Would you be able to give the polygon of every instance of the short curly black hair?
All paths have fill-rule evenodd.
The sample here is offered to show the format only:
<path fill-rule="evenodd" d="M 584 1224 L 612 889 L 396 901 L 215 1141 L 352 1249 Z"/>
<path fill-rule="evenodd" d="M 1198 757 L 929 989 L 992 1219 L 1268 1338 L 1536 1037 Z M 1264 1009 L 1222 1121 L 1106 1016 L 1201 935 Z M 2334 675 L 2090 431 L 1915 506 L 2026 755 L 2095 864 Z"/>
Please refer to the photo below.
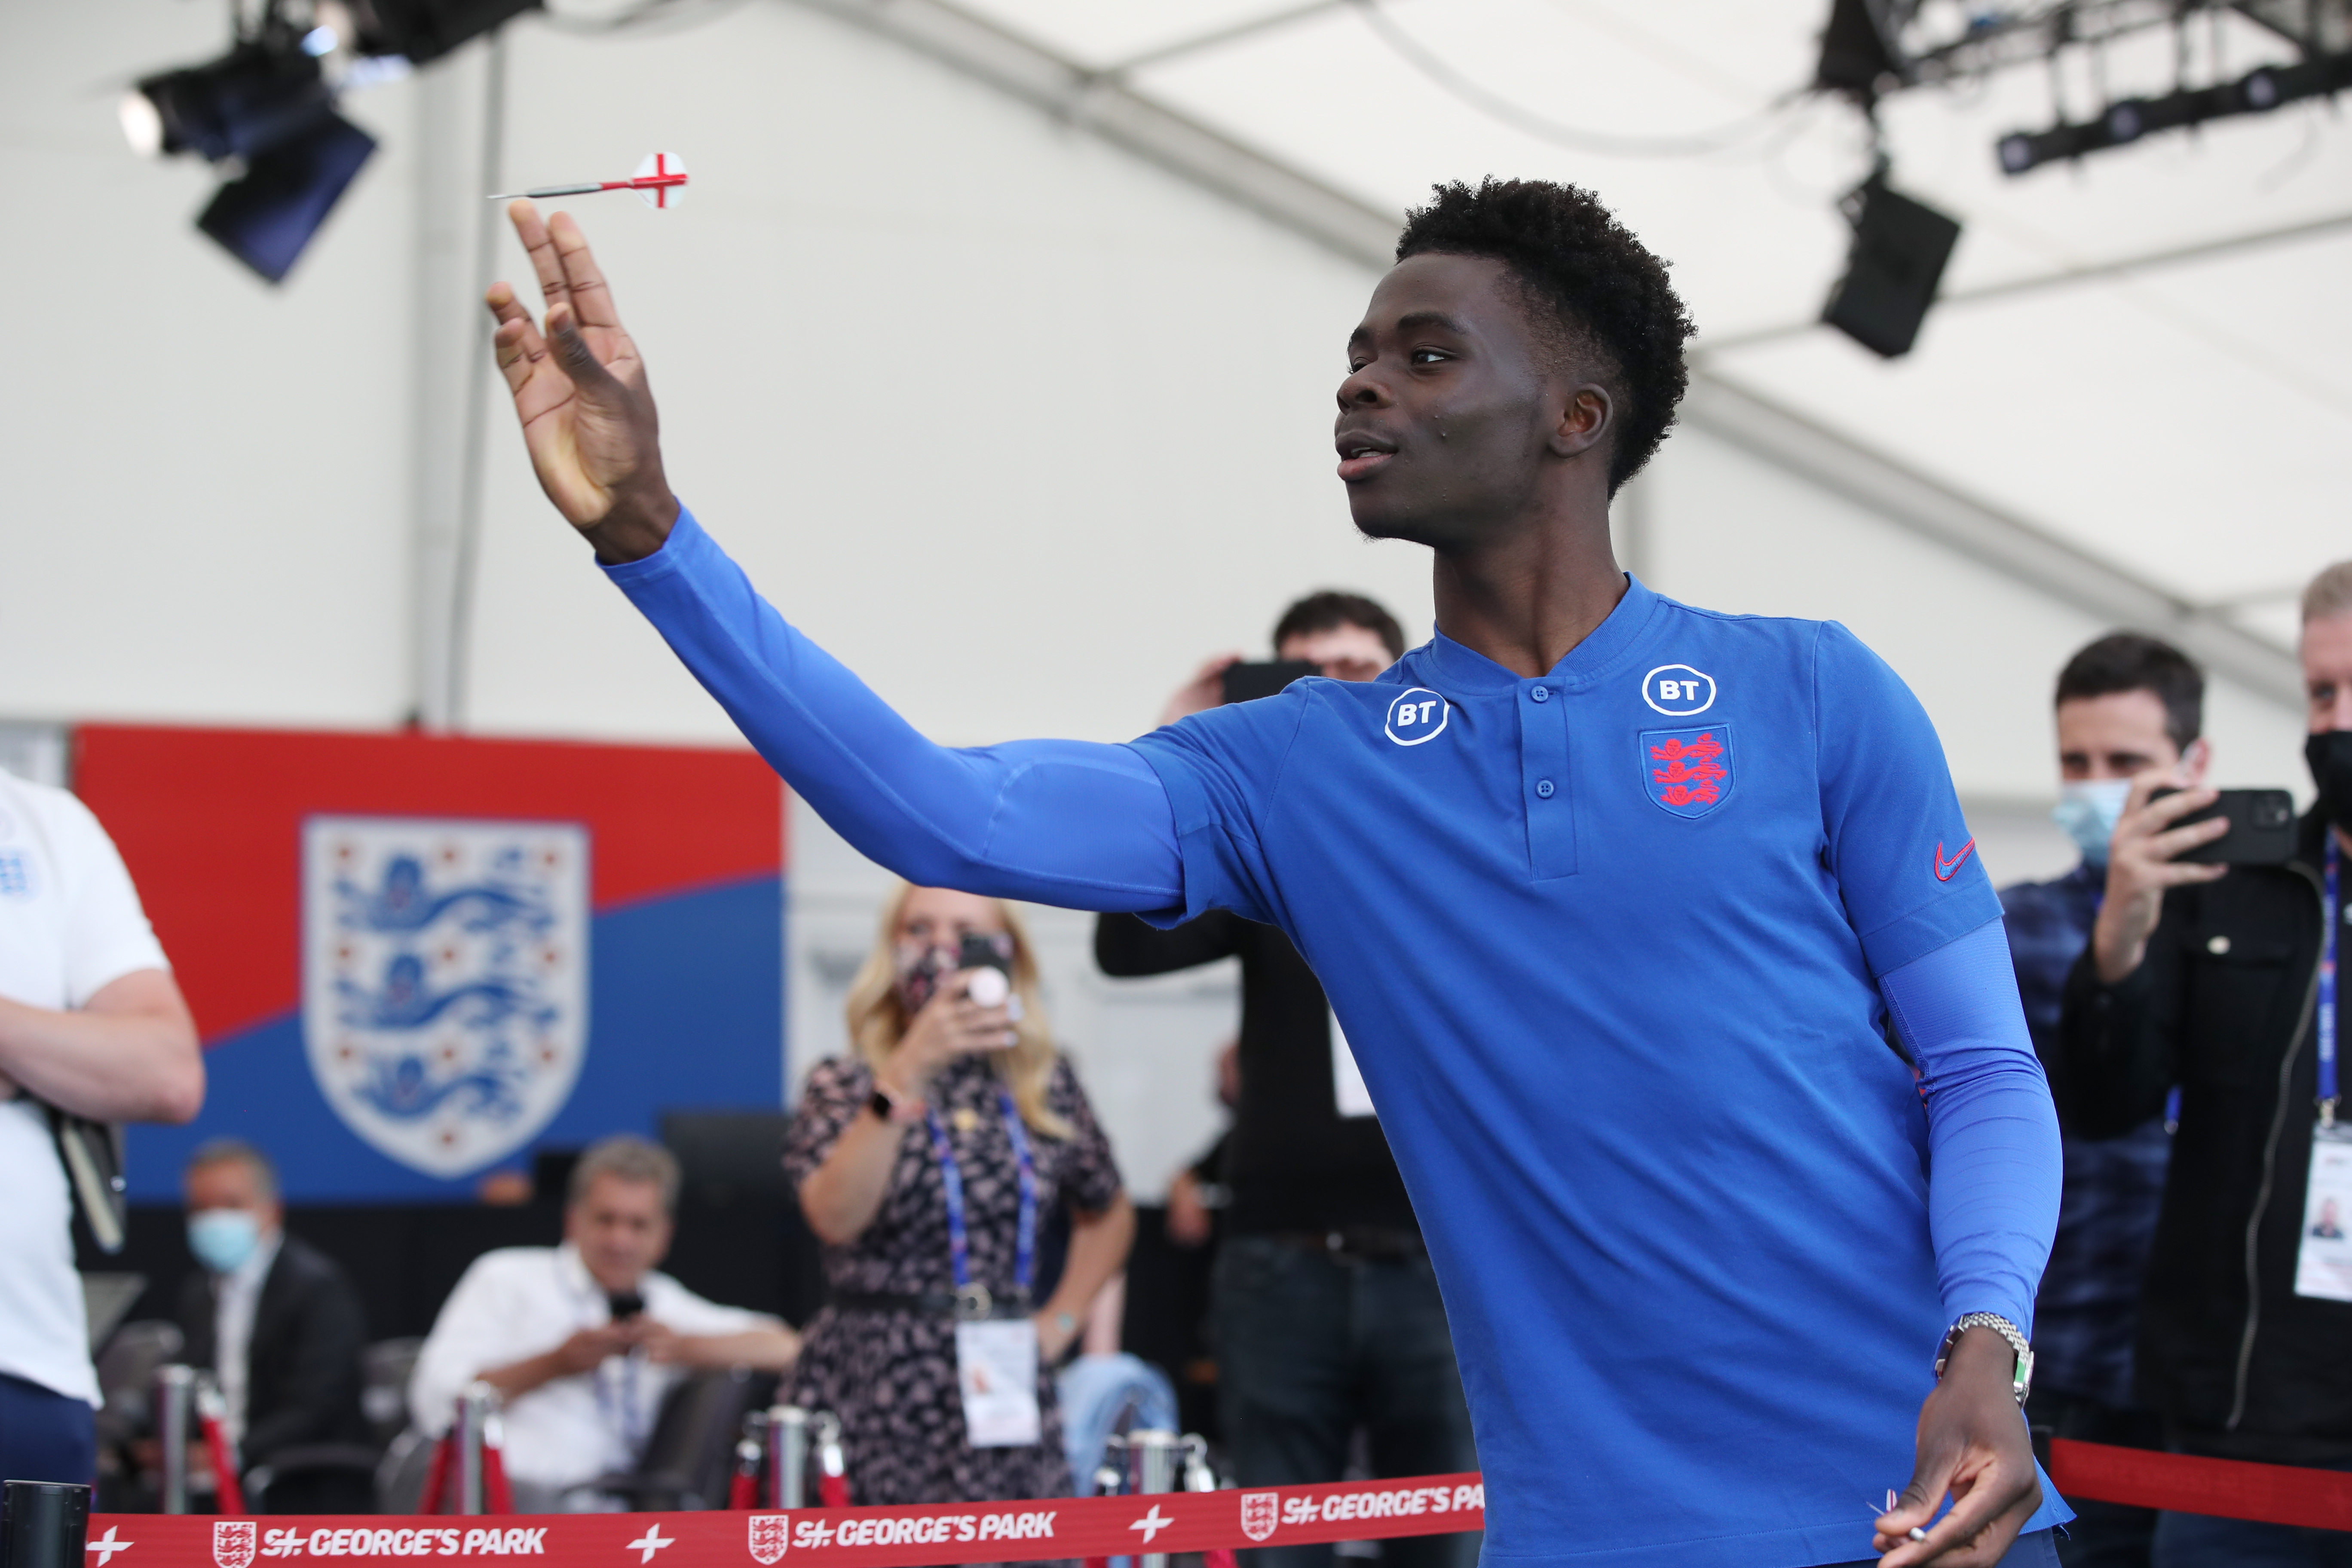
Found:
<path fill-rule="evenodd" d="M 1542 312 L 1555 312 L 1560 328 L 1552 343 L 1561 353 L 1596 361 L 1601 383 L 1613 395 L 1618 428 L 1611 458 L 1609 490 L 1612 495 L 1649 460 L 1665 437 L 1688 383 L 1684 348 L 1696 328 L 1668 279 L 1667 267 L 1590 193 L 1577 186 L 1531 180 L 1499 181 L 1489 176 L 1475 190 L 1460 181 L 1433 186 L 1432 202 L 1411 212 L 1395 250 L 1398 262 L 1424 252 L 1479 257 L 1503 263 L 1519 284 L 1543 332 Z"/>

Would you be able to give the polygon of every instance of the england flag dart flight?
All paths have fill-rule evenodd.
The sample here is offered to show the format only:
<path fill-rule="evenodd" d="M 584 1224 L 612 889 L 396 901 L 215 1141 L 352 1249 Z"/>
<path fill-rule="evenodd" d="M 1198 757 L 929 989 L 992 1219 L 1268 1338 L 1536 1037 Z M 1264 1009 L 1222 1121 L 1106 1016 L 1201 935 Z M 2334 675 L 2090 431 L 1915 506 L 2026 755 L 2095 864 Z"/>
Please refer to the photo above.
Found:
<path fill-rule="evenodd" d="M 542 199 L 619 190 L 635 191 L 647 205 L 658 209 L 673 208 L 681 204 L 689 179 L 681 161 L 675 153 L 658 153 L 646 155 L 631 179 L 565 184 L 494 195 L 488 200 Z"/>

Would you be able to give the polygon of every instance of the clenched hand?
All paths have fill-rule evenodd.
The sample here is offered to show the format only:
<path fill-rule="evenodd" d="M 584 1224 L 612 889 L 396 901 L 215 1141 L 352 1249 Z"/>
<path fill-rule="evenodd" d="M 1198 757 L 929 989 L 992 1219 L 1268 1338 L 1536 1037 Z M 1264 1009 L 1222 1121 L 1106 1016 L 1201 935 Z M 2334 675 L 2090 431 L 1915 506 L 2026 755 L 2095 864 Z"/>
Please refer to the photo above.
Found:
<path fill-rule="evenodd" d="M 498 323 L 493 341 L 497 362 L 509 387 L 537 477 L 551 500 L 609 564 L 639 559 L 658 551 L 679 510 L 662 470 L 656 409 L 635 347 L 620 322 L 612 295 L 577 225 L 565 212 L 542 224 L 533 203 L 518 199 L 507 211 L 532 261 L 547 309 L 542 331 L 504 280 L 492 286 L 485 299 Z"/>

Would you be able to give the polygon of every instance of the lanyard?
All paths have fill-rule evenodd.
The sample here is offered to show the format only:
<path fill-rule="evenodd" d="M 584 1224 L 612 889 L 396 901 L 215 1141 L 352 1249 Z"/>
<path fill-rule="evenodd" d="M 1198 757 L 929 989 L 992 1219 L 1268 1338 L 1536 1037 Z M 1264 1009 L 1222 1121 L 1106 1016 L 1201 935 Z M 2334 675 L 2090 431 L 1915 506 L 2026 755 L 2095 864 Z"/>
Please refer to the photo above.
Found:
<path fill-rule="evenodd" d="M 960 1171 L 944 1125 L 935 1110 L 926 1110 L 926 1120 L 943 1184 L 951 1272 L 961 1316 L 972 1319 L 988 1317 L 992 1302 L 988 1289 L 971 1281 L 964 1192 Z M 1013 1286 L 1021 1297 L 1026 1298 L 1034 1273 L 1037 1204 L 1035 1173 L 1031 1146 L 1011 1092 L 999 1089 L 1002 1113 L 1016 1161 L 1019 1197 Z"/>
<path fill-rule="evenodd" d="M 2332 826 L 2326 835 L 2323 907 L 2325 926 L 2317 982 L 2318 1103 L 2322 1126 L 2333 1126 L 2338 1092 L 2337 1054 L 2337 946 L 2342 907 L 2339 897 L 2339 844 Z"/>
<path fill-rule="evenodd" d="M 590 1371 L 588 1375 L 603 1422 L 617 1433 L 633 1456 L 643 1432 L 637 1356 L 611 1357 Z M 572 1292 L 586 1310 L 582 1319 L 583 1326 L 593 1326 L 593 1302 L 596 1299 L 592 1277 L 591 1294 L 585 1298 Z M 618 1384 L 617 1395 L 605 1376 L 605 1366 L 613 1360 L 621 1363 L 613 1383 Z"/>

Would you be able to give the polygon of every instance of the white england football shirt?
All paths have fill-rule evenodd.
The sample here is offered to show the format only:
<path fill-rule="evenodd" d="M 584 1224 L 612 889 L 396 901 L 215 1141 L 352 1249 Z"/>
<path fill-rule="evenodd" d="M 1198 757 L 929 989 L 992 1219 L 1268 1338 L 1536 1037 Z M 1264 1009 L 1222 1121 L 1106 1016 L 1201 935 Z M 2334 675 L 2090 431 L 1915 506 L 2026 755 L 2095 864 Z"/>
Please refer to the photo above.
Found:
<path fill-rule="evenodd" d="M 121 860 L 97 818 L 68 792 L 24 781 L 0 770 L 0 996 L 36 1007 L 76 1009 L 112 981 L 135 971 L 169 968 Z M 70 1237 L 71 1197 L 43 1110 L 19 1096 L 0 1106 L 0 1371 L 97 1405 L 100 1397 L 88 1346 L 87 1319 Z"/>

